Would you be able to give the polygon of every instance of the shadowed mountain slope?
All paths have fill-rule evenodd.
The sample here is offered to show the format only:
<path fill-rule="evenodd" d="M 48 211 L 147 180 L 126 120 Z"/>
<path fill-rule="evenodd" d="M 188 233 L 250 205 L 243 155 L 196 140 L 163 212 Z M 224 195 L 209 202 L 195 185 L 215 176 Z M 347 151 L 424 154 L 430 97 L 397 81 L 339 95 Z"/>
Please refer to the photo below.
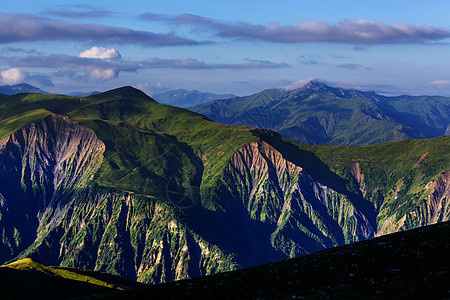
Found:
<path fill-rule="evenodd" d="M 232 299 L 293 299 L 297 298 L 318 299 L 334 298 L 343 299 L 361 299 L 424 298 L 443 299 L 449 297 L 448 283 L 450 279 L 450 268 L 447 262 L 450 240 L 450 224 L 447 222 L 418 229 L 392 234 L 366 241 L 321 251 L 298 258 L 290 259 L 270 264 L 195 279 L 185 280 L 116 293 L 105 297 L 106 299 L 140 298 L 151 297 L 169 299 L 207 299 L 211 298 Z"/>

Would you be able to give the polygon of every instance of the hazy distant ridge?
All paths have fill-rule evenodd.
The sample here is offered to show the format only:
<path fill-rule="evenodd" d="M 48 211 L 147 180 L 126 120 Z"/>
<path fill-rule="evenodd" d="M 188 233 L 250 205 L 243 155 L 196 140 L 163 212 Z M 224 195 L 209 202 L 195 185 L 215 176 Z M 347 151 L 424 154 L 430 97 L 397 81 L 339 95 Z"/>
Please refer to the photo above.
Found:
<path fill-rule="evenodd" d="M 180 107 L 187 107 L 196 105 L 207 102 L 212 100 L 233 98 L 237 95 L 229 94 L 219 94 L 207 93 L 201 92 L 197 90 L 193 90 L 177 89 L 155 94 L 153 97 L 156 100 L 161 103 L 167 104 Z"/>
<path fill-rule="evenodd" d="M 2 94 L 9 95 L 13 95 L 19 93 L 31 93 L 48 94 L 48 93 L 36 87 L 25 83 L 20 83 L 22 84 L 8 85 L 4 85 L 0 86 L 0 93 Z"/>

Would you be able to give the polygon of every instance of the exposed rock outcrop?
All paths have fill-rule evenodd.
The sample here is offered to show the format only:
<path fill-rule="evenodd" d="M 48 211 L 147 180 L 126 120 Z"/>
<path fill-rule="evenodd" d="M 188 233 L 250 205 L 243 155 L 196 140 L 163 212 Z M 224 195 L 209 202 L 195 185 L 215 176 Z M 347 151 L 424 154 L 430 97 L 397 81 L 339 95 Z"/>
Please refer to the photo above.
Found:
<path fill-rule="evenodd" d="M 89 188 L 82 193 L 75 194 L 70 203 L 66 204 L 63 216 L 59 217 L 49 210 L 45 223 L 41 224 L 40 234 L 37 239 L 20 257 L 30 257 L 47 260 L 50 264 L 89 269 L 112 273 L 134 280 L 149 283 L 157 283 L 183 279 L 236 269 L 238 265 L 221 251 L 185 227 L 173 213 L 170 207 L 153 199 L 132 194 L 102 189 Z M 58 227 L 49 225 L 58 222 Z"/>
<path fill-rule="evenodd" d="M 11 135 L 0 140 L 0 175 L 2 183 L 0 191 L 4 194 L 11 194 L 11 186 L 21 184 L 17 188 L 33 194 L 38 198 L 42 196 L 40 205 L 45 205 L 56 196 L 72 189 L 86 187 L 86 184 L 92 180 L 93 176 L 100 166 L 105 148 L 104 144 L 96 136 L 93 130 L 84 127 L 66 117 L 55 115 L 51 115 L 45 119 L 31 123 Z"/>
<path fill-rule="evenodd" d="M 226 255 L 219 249 L 185 227 L 169 206 L 155 199 L 115 190 L 95 187 L 92 183 L 94 175 L 100 168 L 105 147 L 93 131 L 66 117 L 53 115 L 42 120 L 33 122 L 11 135 L 0 140 L 0 224 L 2 239 L 0 243 L 0 256 L 2 263 L 15 257 L 31 257 L 51 264 L 103 271 L 148 283 L 156 283 L 181 279 L 235 269 L 239 267 L 233 258 Z"/>
<path fill-rule="evenodd" d="M 314 179 L 301 167 L 286 159 L 283 154 L 266 142 L 258 141 L 249 143 L 237 151 L 232 157 L 227 168 L 227 173 L 235 179 L 235 184 L 228 184 L 228 188 L 232 194 L 239 195 L 250 219 L 272 225 L 270 234 L 272 247 L 281 252 L 286 256 L 291 257 L 312 252 L 324 248 L 373 237 L 375 231 L 368 219 L 359 209 L 352 204 L 347 195 L 338 192 L 332 188 Z"/>
<path fill-rule="evenodd" d="M 406 230 L 450 220 L 450 171 L 448 171 L 439 175 L 437 179 L 426 184 L 425 189 L 426 196 L 416 198 L 418 201 L 414 209 L 399 216 L 395 214 L 388 218 L 386 218 L 378 230 L 378 235 L 383 235 L 402 230 Z"/>
<path fill-rule="evenodd" d="M 84 127 L 66 117 L 51 115 L 44 119 L 33 122 L 14 133 L 0 140 L 0 199 L 2 199 L 0 207 L 2 235 L 5 242 L 0 245 L 0 257 L 4 261 L 13 257 L 30 245 L 36 238 L 37 230 L 44 221 L 44 215 L 49 206 L 54 205 L 60 210 L 65 211 L 59 204 L 60 196 L 69 194 L 78 189 L 83 189 L 90 182 L 101 163 L 105 147 L 92 130 Z"/>

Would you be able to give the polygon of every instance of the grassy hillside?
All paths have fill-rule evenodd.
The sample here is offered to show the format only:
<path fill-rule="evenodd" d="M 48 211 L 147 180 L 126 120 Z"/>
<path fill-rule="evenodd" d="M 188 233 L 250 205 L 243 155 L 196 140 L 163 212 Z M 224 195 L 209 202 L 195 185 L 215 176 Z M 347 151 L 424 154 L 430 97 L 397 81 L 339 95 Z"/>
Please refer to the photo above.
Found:
<path fill-rule="evenodd" d="M 199 184 L 203 171 L 205 175 L 203 184 L 207 184 L 223 166 L 232 153 L 246 143 L 256 139 L 246 128 L 214 123 L 203 116 L 178 108 L 157 103 L 143 93 L 130 87 L 125 87 L 92 96 L 82 98 L 60 95 L 23 94 L 12 96 L 0 96 L 0 138 L 10 134 L 32 121 L 42 119 L 52 113 L 67 115 L 95 131 L 98 136 L 106 145 L 105 161 L 96 180 L 100 185 L 114 187 L 149 195 L 164 189 L 160 186 L 151 192 L 141 188 L 147 186 L 159 185 L 158 179 L 165 181 L 174 176 L 178 180 L 192 180 L 185 177 L 194 177 L 197 182 L 192 184 Z M 204 157 L 209 163 L 204 164 L 199 158 Z M 178 172 L 182 168 L 184 175 Z M 183 167 L 185 163 L 191 167 Z M 154 176 L 149 176 L 151 172 Z"/>
<path fill-rule="evenodd" d="M 398 220 L 406 213 L 419 206 L 425 197 L 429 195 L 432 191 L 423 188 L 429 183 L 438 179 L 440 175 L 450 170 L 450 137 L 445 136 L 426 140 L 408 140 L 397 142 L 383 143 L 370 146 L 356 147 L 342 147 L 314 146 L 297 143 L 298 148 L 312 153 L 331 170 L 330 175 L 337 174 L 344 180 L 347 188 L 357 194 L 361 194 L 374 205 L 378 226 L 388 217 L 396 214 Z M 364 177 L 363 185 L 350 175 L 349 167 L 356 164 L 359 166 Z M 303 164 L 312 171 L 310 173 L 318 172 L 316 165 L 310 161 Z M 328 176 L 320 172 L 317 176 Z M 324 180 L 333 181 L 332 177 Z"/>
<path fill-rule="evenodd" d="M 23 259 L 0 267 L 0 275 L 2 290 L 2 299 L 64 299 L 109 293 L 115 290 L 121 290 L 139 287 L 143 285 L 118 277 L 103 273 L 71 268 L 51 267 L 29 259 Z"/>

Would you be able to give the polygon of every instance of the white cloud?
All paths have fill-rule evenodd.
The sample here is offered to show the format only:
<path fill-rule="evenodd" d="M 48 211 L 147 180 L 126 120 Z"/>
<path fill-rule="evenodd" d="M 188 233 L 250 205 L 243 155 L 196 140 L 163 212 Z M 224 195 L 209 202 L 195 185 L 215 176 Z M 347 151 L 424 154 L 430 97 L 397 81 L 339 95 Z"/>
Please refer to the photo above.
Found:
<path fill-rule="evenodd" d="M 108 49 L 103 47 L 98 46 L 94 46 L 81 52 L 78 57 L 82 58 L 95 59 L 109 61 L 119 61 L 121 58 L 119 51 L 113 48 Z M 88 72 L 90 77 L 96 80 L 109 80 L 117 77 L 120 71 L 116 68 L 107 68 L 100 66 L 96 66 L 86 65 L 82 67 Z"/>
<path fill-rule="evenodd" d="M 331 24 L 317 20 L 303 20 L 293 24 L 287 25 L 281 25 L 277 22 L 273 22 L 267 25 L 255 25 L 244 22 L 227 23 L 221 21 L 190 14 L 184 14 L 176 16 L 161 15 L 150 13 L 145 13 L 141 15 L 142 19 L 154 22 L 166 22 L 178 25 L 185 25 L 199 27 L 214 31 L 217 36 L 228 38 L 235 38 L 254 39 L 278 43 L 296 43 L 319 42 L 353 44 L 361 45 L 380 44 L 391 44 L 424 43 L 442 41 L 450 38 L 450 30 L 447 28 L 440 28 L 422 24 L 415 24 L 397 23 L 387 24 L 377 21 L 373 21 L 362 19 L 343 20 L 335 24 Z"/>
<path fill-rule="evenodd" d="M 121 27 L 108 26 L 97 24 L 90 24 L 70 22 L 65 22 L 52 19 L 39 17 L 23 13 L 19 14 L 8 14 L 0 12 L 0 44 L 23 42 L 50 41 L 92 41 L 98 43 L 131 44 L 155 47 L 166 46 L 176 46 L 209 44 L 212 42 L 200 42 L 180 37 L 171 32 L 162 34 L 146 31 L 137 30 Z"/>
<path fill-rule="evenodd" d="M 450 80 L 434 80 L 429 83 L 429 85 L 436 86 L 446 86 L 450 85 Z"/>
<path fill-rule="evenodd" d="M 147 94 L 152 96 L 153 95 L 157 93 L 165 91 L 171 89 L 171 87 L 165 84 L 160 82 L 152 83 L 146 82 L 142 82 L 144 83 L 139 83 L 134 86 L 137 88 L 143 91 Z"/>
<path fill-rule="evenodd" d="M 110 69 L 93 69 L 91 70 L 90 71 L 90 75 L 95 79 L 104 80 L 108 80 L 114 78 L 118 75 L 119 71 L 118 70 Z"/>
<path fill-rule="evenodd" d="M 197 60 L 192 58 L 180 59 L 164 59 L 155 57 L 157 58 L 150 58 L 144 61 L 145 66 L 153 68 L 161 68 L 184 69 L 191 69 L 195 70 L 208 69 L 232 69 L 236 70 L 247 69 L 264 69 L 285 68 L 290 66 L 286 63 L 278 63 L 269 61 L 246 59 L 247 62 L 235 64 L 231 63 L 224 64 L 210 63 L 205 62 Z"/>
<path fill-rule="evenodd" d="M 86 58 L 108 59 L 120 59 L 121 57 L 119 51 L 113 48 L 111 48 L 107 49 L 103 47 L 94 46 L 84 51 L 79 54 L 79 57 Z"/>
<path fill-rule="evenodd" d="M 306 79 L 301 79 L 294 82 L 287 86 L 283 87 L 283 89 L 288 90 L 293 90 L 298 89 L 303 87 L 310 82 L 314 80 L 318 80 L 315 78 L 310 78 Z"/>
<path fill-rule="evenodd" d="M 0 73 L 3 84 L 15 84 L 24 82 L 27 79 L 28 75 L 26 72 L 24 72 L 18 68 L 10 68 L 12 69 L 5 70 L 1 72 Z"/>
<path fill-rule="evenodd" d="M 18 68 L 11 68 L 0 72 L 0 83 L 5 84 L 12 85 L 22 83 L 27 83 L 41 87 L 44 86 L 53 87 L 54 85 L 49 76 L 41 74 L 31 74 L 22 70 Z"/>
<path fill-rule="evenodd" d="M 95 82 L 113 79 L 118 77 L 120 72 L 135 72 L 142 67 L 140 64 L 122 60 L 118 51 L 114 49 L 108 49 L 102 48 L 106 51 L 98 50 L 94 50 L 90 52 L 83 51 L 84 55 L 110 57 L 114 59 L 105 58 L 85 57 L 65 55 L 54 55 L 46 56 L 42 55 L 5 57 L 0 56 L 0 61 L 6 61 L 11 67 L 30 68 L 47 68 L 58 69 L 54 75 L 58 77 L 67 77 L 76 81 L 83 80 L 87 82 L 91 81 Z M 30 75 L 34 79 L 40 79 L 34 75 Z"/>

